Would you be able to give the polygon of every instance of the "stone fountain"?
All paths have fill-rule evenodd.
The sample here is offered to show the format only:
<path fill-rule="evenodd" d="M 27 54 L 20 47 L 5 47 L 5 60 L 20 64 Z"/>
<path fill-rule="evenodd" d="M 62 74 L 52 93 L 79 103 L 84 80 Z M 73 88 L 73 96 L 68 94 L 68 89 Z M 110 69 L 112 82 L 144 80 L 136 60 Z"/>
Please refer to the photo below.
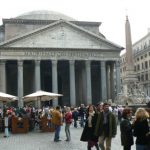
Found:
<path fill-rule="evenodd" d="M 116 95 L 116 104 L 124 105 L 128 104 L 129 105 L 138 105 L 136 104 L 140 105 L 148 103 L 150 100 L 150 98 L 146 95 L 142 89 L 143 89 L 141 85 L 137 82 L 130 82 L 132 83 L 128 83 L 127 88 L 124 86 L 121 87 L 121 93 L 118 93 L 117 97 Z"/>

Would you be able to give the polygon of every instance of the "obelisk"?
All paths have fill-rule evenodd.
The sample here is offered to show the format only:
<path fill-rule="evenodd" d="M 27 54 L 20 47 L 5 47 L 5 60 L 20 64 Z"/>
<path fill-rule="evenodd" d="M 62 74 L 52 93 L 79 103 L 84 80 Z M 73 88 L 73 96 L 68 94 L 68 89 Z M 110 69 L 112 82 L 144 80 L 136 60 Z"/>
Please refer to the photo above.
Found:
<path fill-rule="evenodd" d="M 126 95 L 129 93 L 127 92 L 131 90 L 131 86 L 134 86 L 132 85 L 138 82 L 138 79 L 135 73 L 134 68 L 134 61 L 133 57 L 132 42 L 131 34 L 130 23 L 128 17 L 129 16 L 126 16 L 125 31 L 126 47 L 126 76 L 123 82 L 124 87 L 123 87 L 125 95 Z"/>

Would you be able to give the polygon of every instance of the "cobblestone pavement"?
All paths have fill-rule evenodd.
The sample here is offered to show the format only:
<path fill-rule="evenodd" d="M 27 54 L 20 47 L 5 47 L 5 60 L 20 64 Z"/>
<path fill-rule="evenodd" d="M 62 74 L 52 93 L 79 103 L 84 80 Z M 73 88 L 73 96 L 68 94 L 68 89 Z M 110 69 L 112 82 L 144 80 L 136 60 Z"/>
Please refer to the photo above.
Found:
<path fill-rule="evenodd" d="M 53 141 L 54 133 L 42 133 L 37 131 L 26 133 L 28 134 L 11 134 L 9 138 L 5 138 L 3 137 L 3 133 L 0 133 L 0 150 L 86 150 L 87 148 L 87 143 L 85 142 L 81 142 L 80 139 L 81 134 L 83 129 L 79 127 L 80 128 L 73 128 L 75 127 L 71 126 L 71 133 L 72 139 L 70 142 L 66 142 L 65 140 L 66 136 L 65 137 L 64 125 L 61 130 L 61 134 L 60 137 L 62 141 L 58 142 L 57 143 Z M 119 125 L 118 127 L 118 131 L 117 135 L 112 141 L 112 150 L 121 150 L 123 149 L 120 143 L 120 138 Z M 135 146 L 132 146 L 132 150 L 135 150 Z M 95 150 L 95 148 L 92 149 Z"/>

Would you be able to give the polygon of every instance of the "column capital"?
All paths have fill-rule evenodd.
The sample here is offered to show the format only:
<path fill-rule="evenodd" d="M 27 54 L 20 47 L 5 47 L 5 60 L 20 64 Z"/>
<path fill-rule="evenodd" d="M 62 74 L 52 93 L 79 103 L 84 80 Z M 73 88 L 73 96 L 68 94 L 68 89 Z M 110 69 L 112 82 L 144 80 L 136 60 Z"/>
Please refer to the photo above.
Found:
<path fill-rule="evenodd" d="M 116 67 L 120 67 L 120 61 L 116 61 Z"/>
<path fill-rule="evenodd" d="M 23 60 L 19 60 L 17 61 L 18 65 L 19 66 L 23 66 Z"/>
<path fill-rule="evenodd" d="M 53 65 L 57 65 L 57 62 L 59 61 L 55 60 L 51 60 L 51 61 Z"/>
<path fill-rule="evenodd" d="M 36 61 L 35 59 L 35 64 L 38 65 L 40 65 L 41 60 L 37 59 Z"/>
<path fill-rule="evenodd" d="M 69 60 L 69 64 L 72 65 L 74 65 L 75 61 L 76 60 Z"/>
<path fill-rule="evenodd" d="M 87 67 L 90 67 L 91 61 L 92 60 L 86 60 L 85 63 Z"/>
<path fill-rule="evenodd" d="M 105 67 L 106 61 L 101 61 L 100 64 L 101 62 L 101 67 Z"/>

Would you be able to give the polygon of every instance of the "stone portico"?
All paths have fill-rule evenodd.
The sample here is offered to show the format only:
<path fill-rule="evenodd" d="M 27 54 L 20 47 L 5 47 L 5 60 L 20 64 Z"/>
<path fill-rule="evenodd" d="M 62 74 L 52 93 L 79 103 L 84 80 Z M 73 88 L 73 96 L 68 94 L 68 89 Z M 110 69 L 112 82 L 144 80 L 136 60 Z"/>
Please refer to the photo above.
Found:
<path fill-rule="evenodd" d="M 60 15 L 55 14 L 62 20 L 50 20 L 50 18 L 44 18 L 39 15 L 40 19 L 34 19 L 35 13 L 29 13 L 28 15 L 24 15 L 17 18 L 3 20 L 3 26 L 1 26 L 0 34 L 1 39 L 0 48 L 0 91 L 15 95 L 19 97 L 18 104 L 19 107 L 23 106 L 22 96 L 26 95 L 41 89 L 42 90 L 63 94 L 64 96 L 52 102 L 52 105 L 70 105 L 74 106 L 79 105 L 82 103 L 86 104 L 95 103 L 109 99 L 114 100 L 116 93 L 120 93 L 120 67 L 119 69 L 120 52 L 123 48 L 107 40 L 98 30 L 100 23 L 94 22 L 84 22 L 72 20 L 68 17 L 67 19 Z"/>

